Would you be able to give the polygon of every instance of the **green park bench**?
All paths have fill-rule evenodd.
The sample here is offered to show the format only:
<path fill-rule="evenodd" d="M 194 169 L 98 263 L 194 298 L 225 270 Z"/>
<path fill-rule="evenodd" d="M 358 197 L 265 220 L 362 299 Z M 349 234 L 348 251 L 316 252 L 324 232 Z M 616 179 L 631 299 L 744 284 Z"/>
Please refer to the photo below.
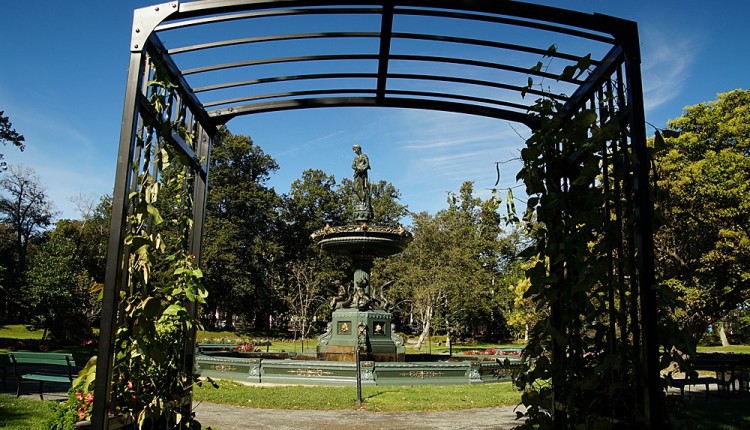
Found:
<path fill-rule="evenodd" d="M 23 381 L 34 381 L 39 382 L 39 395 L 43 401 L 43 392 L 44 382 L 66 383 L 71 384 L 74 378 L 73 369 L 75 362 L 72 354 L 66 353 L 26 352 L 7 352 L 8 356 L 13 367 L 17 382 L 17 398 L 21 393 L 21 385 Z"/>
<path fill-rule="evenodd" d="M 681 397 L 684 396 L 684 391 L 686 386 L 697 385 L 705 385 L 706 400 L 708 398 L 710 386 L 715 384 L 720 390 L 728 392 L 737 390 L 741 391 L 745 388 L 748 370 L 750 366 L 750 360 L 747 356 L 740 354 L 700 353 L 697 356 L 689 360 L 690 366 L 694 371 L 703 371 L 712 372 L 715 376 L 703 376 L 699 375 L 691 378 L 688 374 L 684 379 L 673 379 L 671 385 L 680 389 Z"/>

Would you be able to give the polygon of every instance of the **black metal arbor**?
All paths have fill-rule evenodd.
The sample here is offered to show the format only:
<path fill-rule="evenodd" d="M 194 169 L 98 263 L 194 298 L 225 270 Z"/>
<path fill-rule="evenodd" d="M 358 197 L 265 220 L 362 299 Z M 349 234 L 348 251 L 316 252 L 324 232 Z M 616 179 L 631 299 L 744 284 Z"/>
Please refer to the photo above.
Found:
<path fill-rule="evenodd" d="M 630 317 L 620 342 L 638 352 L 635 366 L 642 403 L 632 406 L 644 412 L 646 426 L 656 427 L 661 417 L 655 298 L 651 214 L 638 33 L 636 23 L 612 17 L 509 1 L 451 0 L 203 0 L 165 3 L 135 10 L 130 51 L 130 62 L 119 149 L 105 283 L 93 416 L 95 428 L 119 427 L 106 417 L 111 405 L 113 364 L 119 345 L 115 345 L 120 293 L 128 288 L 128 257 L 133 251 L 124 241 L 133 204 L 128 195 L 140 186 L 136 180 L 142 170 L 158 168 L 148 160 L 158 155 L 143 146 L 155 129 L 178 124 L 196 137 L 190 141 L 174 131 L 163 142 L 189 159 L 188 188 L 192 194 L 192 231 L 186 245 L 199 262 L 211 145 L 219 127 L 235 117 L 266 112 L 325 107 L 387 107 L 437 110 L 489 117 L 519 123 L 535 129 L 533 99 L 544 95 L 566 104 L 561 116 L 570 118 L 583 109 L 595 109 L 600 123 L 618 123 L 621 131 L 603 146 L 602 160 L 618 154 L 629 162 L 601 166 L 607 182 L 606 169 L 627 169 L 616 185 L 618 202 L 609 208 L 614 223 L 635 214 L 635 229 L 626 229 L 613 249 L 609 275 L 627 285 L 629 301 L 609 304 Z M 174 85 L 162 90 L 167 109 L 157 114 L 149 103 L 154 88 L 148 85 L 156 73 L 165 73 Z M 588 63 L 592 72 L 580 77 L 560 75 L 565 66 Z M 185 365 L 192 369 L 192 342 L 187 342 Z M 529 78 L 543 81 L 544 91 L 528 87 Z M 544 57 L 547 64 L 543 69 L 531 67 Z"/>

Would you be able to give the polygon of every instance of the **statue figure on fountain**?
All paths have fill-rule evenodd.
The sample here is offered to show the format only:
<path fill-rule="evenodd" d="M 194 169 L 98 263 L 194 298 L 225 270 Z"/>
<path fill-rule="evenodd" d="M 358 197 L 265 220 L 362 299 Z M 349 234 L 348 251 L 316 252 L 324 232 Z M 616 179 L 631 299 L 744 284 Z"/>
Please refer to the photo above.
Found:
<path fill-rule="evenodd" d="M 351 166 L 354 171 L 353 179 L 355 195 L 354 196 L 354 221 L 368 223 L 373 217 L 373 210 L 371 204 L 371 188 L 368 177 L 368 170 L 371 169 L 368 156 L 362 152 L 361 145 L 354 145 L 352 148 L 356 155 Z"/>
<path fill-rule="evenodd" d="M 331 311 L 341 308 L 346 308 L 350 306 L 353 299 L 349 293 L 346 287 L 339 281 L 335 281 L 334 285 L 338 285 L 337 294 L 331 301 L 330 306 Z"/>
<path fill-rule="evenodd" d="M 355 307 L 360 310 L 369 310 L 374 303 L 374 300 L 370 297 L 369 292 L 369 283 L 367 279 L 361 277 L 355 284 L 355 290 L 353 298 L 354 306 Z"/>

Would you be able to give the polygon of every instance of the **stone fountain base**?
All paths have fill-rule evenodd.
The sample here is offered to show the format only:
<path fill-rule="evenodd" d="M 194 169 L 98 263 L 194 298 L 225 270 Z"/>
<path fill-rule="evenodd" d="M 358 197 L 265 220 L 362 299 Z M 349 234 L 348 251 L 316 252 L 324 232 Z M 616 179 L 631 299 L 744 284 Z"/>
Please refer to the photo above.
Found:
<path fill-rule="evenodd" d="M 403 338 L 392 332 L 391 314 L 384 310 L 359 310 L 355 308 L 342 308 L 334 311 L 327 331 L 318 338 L 317 354 L 318 360 L 346 362 L 354 362 L 358 338 L 358 327 L 362 324 L 367 329 L 366 346 L 360 353 L 360 359 L 382 362 L 403 362 L 405 350 Z"/>

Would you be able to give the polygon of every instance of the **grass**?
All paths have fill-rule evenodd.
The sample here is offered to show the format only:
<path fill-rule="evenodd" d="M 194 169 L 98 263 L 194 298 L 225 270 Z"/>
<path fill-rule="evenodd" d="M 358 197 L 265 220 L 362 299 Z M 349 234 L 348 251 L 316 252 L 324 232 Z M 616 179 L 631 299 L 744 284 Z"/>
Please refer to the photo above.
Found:
<path fill-rule="evenodd" d="M 43 332 L 42 330 L 27 330 L 26 325 L 0 325 L 0 338 L 15 339 L 34 339 L 38 340 L 42 338 Z"/>
<path fill-rule="evenodd" d="M 371 411 L 385 412 L 408 411 L 434 411 L 517 405 L 521 395 L 508 383 L 490 384 L 438 386 L 415 386 L 363 387 L 364 408 Z M 234 382 L 220 381 L 220 389 L 205 386 L 196 390 L 194 403 L 204 401 L 222 404 L 260 408 L 312 410 L 343 410 L 356 408 L 356 388 L 351 387 L 278 386 L 274 387 L 245 386 Z M 747 407 L 748 399 L 746 395 L 738 398 L 729 398 L 708 402 L 699 401 L 689 402 L 684 406 L 679 419 L 694 424 L 696 429 L 727 430 L 738 430 L 750 428 L 750 412 Z M 29 398 L 17 398 L 11 395 L 0 394 L 0 428 L 10 430 L 42 430 L 46 428 L 45 423 L 53 415 L 51 404 L 55 401 L 41 401 Z"/>
<path fill-rule="evenodd" d="M 46 430 L 46 421 L 53 417 L 53 411 L 51 405 L 55 401 L 42 401 L 24 398 L 17 398 L 11 395 L 0 394 L 0 428 L 8 430 Z"/>
<path fill-rule="evenodd" d="M 726 347 L 720 346 L 698 346 L 697 351 L 702 353 L 709 352 L 734 353 L 739 353 L 750 354 L 750 345 L 731 345 Z"/>
<path fill-rule="evenodd" d="M 405 411 L 436 411 L 516 405 L 520 400 L 520 394 L 509 382 L 488 384 L 435 386 L 362 386 L 363 408 L 372 411 L 384 412 Z M 239 406 L 270 409 L 340 410 L 356 408 L 356 387 L 342 386 L 331 387 L 325 386 L 246 386 L 232 381 L 220 381 L 218 390 L 206 383 L 195 391 L 195 402 L 200 401 Z"/>
<path fill-rule="evenodd" d="M 700 401 L 692 402 L 685 406 L 682 418 L 687 421 L 691 421 L 696 424 L 696 429 L 727 430 L 738 430 L 750 428 L 750 411 L 748 408 L 750 401 L 746 395 L 738 399 L 725 398 L 718 401 L 706 402 Z"/>

